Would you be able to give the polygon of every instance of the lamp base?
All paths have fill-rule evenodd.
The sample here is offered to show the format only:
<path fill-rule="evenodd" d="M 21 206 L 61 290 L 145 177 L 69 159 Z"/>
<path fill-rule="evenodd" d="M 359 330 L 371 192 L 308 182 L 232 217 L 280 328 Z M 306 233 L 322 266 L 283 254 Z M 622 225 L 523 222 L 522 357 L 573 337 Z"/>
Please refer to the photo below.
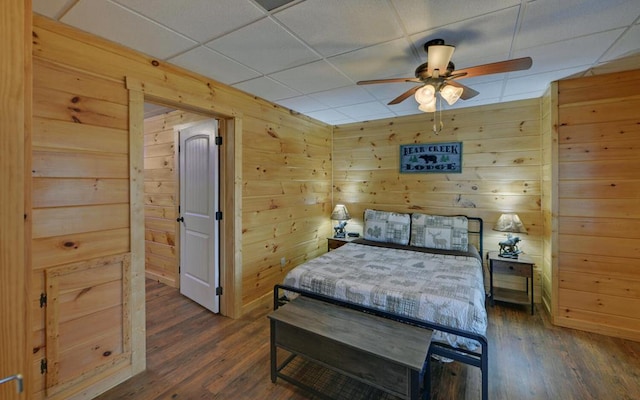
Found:
<path fill-rule="evenodd" d="M 497 255 L 500 257 L 514 259 L 518 259 L 521 252 L 519 250 L 518 252 L 505 253 L 501 253 Z"/>

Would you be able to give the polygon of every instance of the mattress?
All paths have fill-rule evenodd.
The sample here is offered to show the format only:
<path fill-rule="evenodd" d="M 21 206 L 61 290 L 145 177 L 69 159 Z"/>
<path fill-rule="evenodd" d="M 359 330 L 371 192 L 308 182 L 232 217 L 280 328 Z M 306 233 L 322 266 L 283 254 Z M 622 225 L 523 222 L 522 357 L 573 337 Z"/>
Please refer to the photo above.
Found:
<path fill-rule="evenodd" d="M 395 248 L 376 247 L 352 242 L 298 266 L 289 272 L 283 284 L 399 315 L 484 335 L 487 327 L 482 263 L 480 258 L 470 255 L 428 253 Z M 478 345 L 476 341 L 436 330 L 432 339 L 474 351 Z"/>

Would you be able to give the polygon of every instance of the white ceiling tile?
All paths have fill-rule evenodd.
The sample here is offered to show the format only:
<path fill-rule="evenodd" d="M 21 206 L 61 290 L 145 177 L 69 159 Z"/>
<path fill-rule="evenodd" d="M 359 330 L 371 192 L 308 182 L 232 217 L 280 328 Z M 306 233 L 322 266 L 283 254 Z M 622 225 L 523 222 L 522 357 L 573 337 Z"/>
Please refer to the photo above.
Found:
<path fill-rule="evenodd" d="M 114 0 L 156 21 L 201 43 L 230 32 L 254 21 L 264 16 L 265 12 L 248 0 L 189 0 L 186 5 L 184 1 L 166 0 Z"/>
<path fill-rule="evenodd" d="M 261 77 L 240 83 L 232 86 L 267 100 L 274 101 L 290 98 L 301 94 L 267 77 Z"/>
<path fill-rule="evenodd" d="M 332 121 L 342 121 L 350 118 L 345 115 L 333 109 L 328 109 L 324 110 L 312 112 L 306 114 L 310 117 L 331 124 L 335 123 Z M 357 120 L 353 120 L 350 122 L 354 122 Z"/>
<path fill-rule="evenodd" d="M 196 42 L 169 30 L 156 23 L 131 12 L 121 6 L 106 0 L 80 0 L 61 20 L 62 22 L 118 43 L 156 58 L 164 59 L 194 46 Z"/>
<path fill-rule="evenodd" d="M 564 40 L 571 38 L 605 31 L 626 26 L 632 24 L 640 14 L 640 0 L 618 0 L 596 1 L 574 0 L 538 0 L 533 2 L 527 3 L 521 28 L 516 41 L 517 49 L 521 49 Z"/>
<path fill-rule="evenodd" d="M 411 44 L 404 38 L 350 52 L 329 58 L 328 61 L 334 65 L 354 81 L 387 78 L 391 76 L 395 76 L 404 71 L 404 76 L 412 78 L 416 67 L 420 64 L 420 60 L 415 56 L 411 49 Z"/>
<path fill-rule="evenodd" d="M 332 107 L 339 107 L 356 104 L 368 102 L 375 100 L 367 91 L 360 87 L 351 85 L 353 86 L 349 86 L 311 94 L 310 97 L 322 103 Z"/>
<path fill-rule="evenodd" d="M 32 0 L 32 7 L 33 11 L 37 13 L 53 19 L 57 18 L 60 12 L 64 10 L 76 0 Z"/>
<path fill-rule="evenodd" d="M 198 47 L 168 60 L 172 63 L 203 75 L 218 81 L 229 85 L 260 76 L 261 74 L 246 67 L 203 46 Z"/>
<path fill-rule="evenodd" d="M 331 89 L 348 85 L 353 83 L 330 64 L 323 60 L 319 61 L 275 73 L 269 76 L 274 79 L 305 94 Z"/>
<path fill-rule="evenodd" d="M 405 28 L 410 35 L 457 22 L 520 4 L 520 0 L 487 0 L 479 1 L 459 0 L 437 1 L 413 0 L 392 0 L 397 11 Z"/>
<path fill-rule="evenodd" d="M 530 56 L 533 60 L 533 64 L 530 70 L 514 73 L 510 73 L 510 76 L 521 76 L 561 69 L 571 68 L 579 66 L 590 65 L 596 62 L 602 54 L 603 48 L 609 48 L 620 35 L 623 29 L 604 32 L 540 46 L 521 50 L 514 53 L 514 57 L 519 57 Z"/>
<path fill-rule="evenodd" d="M 445 29 L 439 28 L 410 36 L 415 46 L 421 50 L 421 56 L 426 59 L 427 55 L 423 49 L 424 44 L 430 40 L 438 38 L 444 39 L 446 44 L 457 46 L 451 60 L 457 69 L 508 59 L 512 44 L 513 35 L 515 31 L 519 7 L 512 7 L 492 13 L 449 25 Z"/>
<path fill-rule="evenodd" d="M 556 70 L 539 74 L 534 74 L 522 77 L 510 79 L 506 82 L 504 95 L 505 97 L 517 95 L 525 93 L 544 91 L 549 87 L 549 83 L 555 81 L 570 77 L 588 69 L 588 66 L 578 66 L 578 67 L 566 69 Z"/>
<path fill-rule="evenodd" d="M 359 120 L 364 119 L 372 119 L 374 115 L 378 118 L 384 118 L 395 115 L 387 106 L 380 103 L 380 102 L 375 101 L 361 104 L 339 107 L 334 108 L 349 117 Z"/>
<path fill-rule="evenodd" d="M 605 54 L 599 61 L 611 61 L 623 57 L 634 55 L 640 53 L 640 25 L 634 25 L 627 30 Z"/>
<path fill-rule="evenodd" d="M 305 45 L 269 18 L 265 18 L 222 37 L 207 43 L 206 46 L 265 74 L 287 69 L 318 60 L 320 57 L 313 52 Z"/>
<path fill-rule="evenodd" d="M 325 0 L 323 1 L 305 1 L 275 14 L 276 18 L 283 23 L 295 34 L 326 57 L 398 38 L 404 34 L 395 17 L 394 12 L 386 1 L 375 1 L 373 5 L 371 0 Z"/>
<path fill-rule="evenodd" d="M 302 113 L 308 113 L 327 109 L 329 107 L 308 96 L 296 96 L 296 97 L 279 100 L 278 104 L 296 111 Z"/>

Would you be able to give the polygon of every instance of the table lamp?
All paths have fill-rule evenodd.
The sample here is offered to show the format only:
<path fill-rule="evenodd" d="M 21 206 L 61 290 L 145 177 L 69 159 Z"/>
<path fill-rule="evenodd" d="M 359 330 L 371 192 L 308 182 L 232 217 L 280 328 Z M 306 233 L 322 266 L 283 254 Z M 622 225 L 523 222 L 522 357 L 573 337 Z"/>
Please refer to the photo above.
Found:
<path fill-rule="evenodd" d="M 337 220 L 338 224 L 334 228 L 335 233 L 333 238 L 345 238 L 346 234 L 345 227 L 347 223 L 347 220 L 351 219 L 350 215 L 345 205 L 341 204 L 337 204 L 334 209 L 331 215 L 331 220 Z"/>
<path fill-rule="evenodd" d="M 499 256 L 507 258 L 518 258 L 518 256 L 522 251 L 518 249 L 517 243 L 521 241 L 519 237 L 511 235 L 514 233 L 527 233 L 526 229 L 523 224 L 518 215 L 514 213 L 506 213 L 501 215 L 493 228 L 493 230 L 501 232 L 507 232 L 507 239 L 503 241 L 499 242 Z"/>

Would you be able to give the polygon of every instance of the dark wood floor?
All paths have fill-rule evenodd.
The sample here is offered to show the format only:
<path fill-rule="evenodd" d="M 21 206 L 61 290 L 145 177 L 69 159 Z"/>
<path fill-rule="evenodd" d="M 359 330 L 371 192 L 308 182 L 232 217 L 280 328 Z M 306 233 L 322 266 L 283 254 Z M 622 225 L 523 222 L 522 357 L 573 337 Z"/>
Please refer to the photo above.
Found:
<path fill-rule="evenodd" d="M 314 397 L 281 380 L 273 385 L 269 378 L 269 324 L 266 315 L 269 310 L 259 310 L 237 321 L 214 315 L 182 296 L 174 289 L 153 281 L 147 281 L 147 370 L 99 397 L 104 399 L 309 399 Z M 490 346 L 489 398 L 493 400 L 505 399 L 637 399 L 640 392 L 640 343 L 552 326 L 544 313 L 538 312 L 533 316 L 523 308 L 498 303 L 488 309 L 490 322 L 487 334 Z M 480 374 L 476 368 L 453 363 L 433 363 L 433 399 L 480 399 Z"/>

